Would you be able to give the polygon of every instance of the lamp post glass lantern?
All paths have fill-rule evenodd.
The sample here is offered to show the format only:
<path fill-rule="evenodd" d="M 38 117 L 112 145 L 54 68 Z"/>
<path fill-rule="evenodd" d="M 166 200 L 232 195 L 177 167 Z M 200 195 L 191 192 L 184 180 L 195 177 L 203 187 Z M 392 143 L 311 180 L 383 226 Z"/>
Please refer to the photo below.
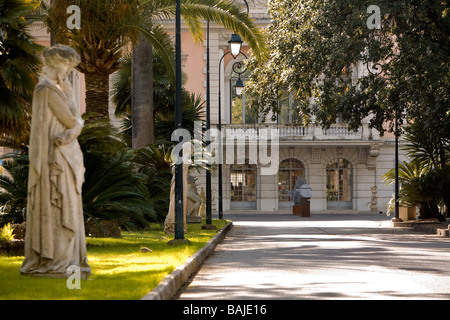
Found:
<path fill-rule="evenodd" d="M 243 41 L 240 36 L 236 34 L 232 34 L 232 35 L 229 41 L 228 42 L 230 47 L 230 51 L 231 55 L 235 58 L 240 54 L 241 46 L 242 48 Z"/>
<path fill-rule="evenodd" d="M 234 86 L 235 87 L 236 93 L 238 96 L 242 95 L 243 91 L 245 86 L 242 80 L 239 78 L 236 82 Z"/>

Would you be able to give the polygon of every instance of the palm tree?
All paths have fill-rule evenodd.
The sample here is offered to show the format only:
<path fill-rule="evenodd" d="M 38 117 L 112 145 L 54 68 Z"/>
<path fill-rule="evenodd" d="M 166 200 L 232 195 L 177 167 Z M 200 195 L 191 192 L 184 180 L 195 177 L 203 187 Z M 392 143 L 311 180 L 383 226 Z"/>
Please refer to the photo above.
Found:
<path fill-rule="evenodd" d="M 38 7 L 39 3 L 35 1 L 13 0 L 0 0 L 0 104 L 0 138 L 3 144 L 13 148 L 24 143 L 28 139 L 30 111 L 32 95 L 37 79 L 37 72 L 40 65 L 40 60 L 38 54 L 42 47 L 34 42 L 26 29 L 31 22 L 24 18 Z"/>
<path fill-rule="evenodd" d="M 121 67 L 119 61 L 122 55 L 123 48 L 130 42 L 135 43 L 138 35 L 138 28 L 143 26 L 138 18 L 138 7 L 139 1 L 133 0 L 109 0 L 98 1 L 94 0 L 82 1 L 62 0 L 53 0 L 51 7 L 46 7 L 47 14 L 44 20 L 55 37 L 56 42 L 70 45 L 77 50 L 81 57 L 81 64 L 77 67 L 80 72 L 84 73 L 86 82 L 86 113 L 95 113 L 101 117 L 108 118 L 109 82 L 109 76 Z M 68 15 L 66 11 L 69 6 L 75 4 L 81 8 L 81 29 L 69 30 L 66 26 Z"/>
<path fill-rule="evenodd" d="M 262 35 L 249 18 L 234 2 L 226 0 L 184 0 L 181 5 L 181 13 L 195 39 L 199 41 L 202 37 L 202 29 L 200 19 L 218 23 L 235 32 L 240 34 L 249 44 L 257 60 L 262 61 L 266 53 L 266 46 Z M 152 42 L 143 39 L 141 43 L 133 49 L 133 90 L 132 94 L 133 100 L 133 114 L 132 118 L 133 140 L 133 148 L 138 148 L 153 143 L 155 139 L 153 121 L 153 103 L 151 96 L 152 81 L 153 77 L 151 63 Z M 145 13 L 153 17 L 154 22 L 160 23 L 166 19 L 173 19 L 175 14 L 175 2 L 166 0 L 152 0 L 145 3 L 143 7 Z"/>
<path fill-rule="evenodd" d="M 159 54 L 154 50 L 152 55 L 153 77 L 153 122 L 155 139 L 170 143 L 174 120 L 174 107 L 175 103 L 174 99 L 175 91 L 167 68 Z M 122 130 L 121 135 L 124 142 L 131 147 L 132 134 L 131 125 L 131 118 L 132 110 L 131 101 L 132 95 L 131 82 L 132 84 L 131 56 L 127 55 L 122 60 L 122 68 L 113 76 L 112 87 L 112 101 L 116 104 L 115 117 L 122 117 Z M 183 105 L 182 118 L 184 128 L 193 133 L 195 121 L 201 121 L 204 115 L 203 107 L 204 103 L 200 95 L 196 95 L 183 90 Z M 133 114 L 138 114 L 138 112 L 133 112 Z"/>
<path fill-rule="evenodd" d="M 164 43 L 166 36 L 161 26 L 153 22 L 174 17 L 175 5 L 173 1 L 169 0 L 88 0 L 84 1 L 62 0 L 53 0 L 51 8 L 47 8 L 47 15 L 45 19 L 57 42 L 72 45 L 81 55 L 81 62 L 77 69 L 85 74 L 86 84 L 86 109 L 87 113 L 96 112 L 100 117 L 108 118 L 109 86 L 109 75 L 116 71 L 120 68 L 120 59 L 123 54 L 123 48 L 130 43 L 134 45 L 138 44 L 139 34 L 143 36 L 162 57 L 173 75 L 173 65 Z M 253 23 L 238 7 L 228 0 L 189 0 L 184 2 L 182 9 L 183 16 L 191 31 L 200 39 L 201 27 L 200 18 L 207 18 L 211 21 L 216 21 L 237 32 L 251 45 L 256 56 L 262 56 L 263 48 L 262 34 L 254 27 Z M 66 11 L 68 6 L 77 4 L 81 10 L 81 28 L 70 30 L 65 26 L 69 16 Z"/>

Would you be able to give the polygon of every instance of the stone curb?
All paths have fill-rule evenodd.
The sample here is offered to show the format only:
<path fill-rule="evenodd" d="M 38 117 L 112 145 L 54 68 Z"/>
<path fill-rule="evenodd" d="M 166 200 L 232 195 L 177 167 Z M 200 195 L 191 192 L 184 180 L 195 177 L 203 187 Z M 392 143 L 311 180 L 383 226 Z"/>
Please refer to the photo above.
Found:
<path fill-rule="evenodd" d="M 233 225 L 231 220 L 227 225 L 220 230 L 214 237 L 207 242 L 205 246 L 200 249 L 183 264 L 179 266 L 165 278 L 152 290 L 140 300 L 168 300 L 172 298 L 189 278 L 200 266 L 206 258 L 224 238 Z"/>

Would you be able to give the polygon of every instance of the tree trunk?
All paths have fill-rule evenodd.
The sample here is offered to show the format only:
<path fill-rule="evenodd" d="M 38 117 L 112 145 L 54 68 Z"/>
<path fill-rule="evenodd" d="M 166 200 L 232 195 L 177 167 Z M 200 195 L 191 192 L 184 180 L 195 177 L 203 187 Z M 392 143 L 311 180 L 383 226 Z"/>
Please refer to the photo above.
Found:
<path fill-rule="evenodd" d="M 445 204 L 446 210 L 446 218 L 450 218 L 450 184 L 445 183 L 444 185 L 443 183 L 443 187 L 441 191 L 442 197 Z"/>
<path fill-rule="evenodd" d="M 421 202 L 419 205 L 419 215 L 418 219 L 428 219 L 433 218 L 433 216 L 431 212 L 427 202 Z"/>
<path fill-rule="evenodd" d="M 138 43 L 133 51 L 132 60 L 132 148 L 141 148 L 154 143 L 153 100 L 153 84 L 152 47 L 145 37 L 140 35 Z"/>
<path fill-rule="evenodd" d="M 109 74 L 101 74 L 85 73 L 86 91 L 86 113 L 95 113 L 95 117 L 109 118 Z"/>
<path fill-rule="evenodd" d="M 435 200 L 433 200 L 429 202 L 428 205 L 433 216 L 433 217 L 437 219 L 438 221 L 443 222 L 445 221 L 445 219 L 439 211 L 439 210 L 438 206 Z"/>

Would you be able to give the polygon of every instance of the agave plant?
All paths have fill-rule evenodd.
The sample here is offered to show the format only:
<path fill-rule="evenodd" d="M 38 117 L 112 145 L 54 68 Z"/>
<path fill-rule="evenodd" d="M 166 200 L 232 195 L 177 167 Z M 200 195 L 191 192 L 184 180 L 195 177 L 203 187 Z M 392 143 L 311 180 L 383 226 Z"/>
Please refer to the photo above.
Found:
<path fill-rule="evenodd" d="M 183 128 L 188 130 L 189 132 L 194 133 L 194 121 L 201 121 L 204 113 L 203 106 L 205 106 L 200 94 L 190 93 L 184 90 L 183 93 L 183 103 L 182 118 Z M 171 141 L 171 137 L 174 130 L 175 116 L 174 108 L 169 104 L 168 108 L 157 113 L 155 117 L 155 135 L 157 139 Z"/>
<path fill-rule="evenodd" d="M 134 150 L 132 160 L 137 166 L 138 172 L 146 176 L 146 186 L 154 205 L 154 209 L 157 223 L 163 223 L 168 212 L 170 201 L 170 191 L 172 175 L 171 167 L 172 165 L 172 147 L 166 147 L 163 145 L 158 146 L 152 145 L 145 146 L 147 147 Z"/>
<path fill-rule="evenodd" d="M 83 209 L 87 219 L 91 221 L 97 222 L 101 220 L 113 220 L 129 229 L 133 229 L 147 227 L 150 221 L 155 219 L 154 203 L 151 199 L 147 189 L 144 184 L 145 176 L 134 172 L 134 167 L 130 162 L 130 154 L 120 154 L 113 158 L 89 154 L 85 158 L 86 172 L 86 180 L 83 186 Z"/>
<path fill-rule="evenodd" d="M 405 148 L 409 157 L 415 161 L 419 162 L 428 167 L 427 177 L 426 182 L 436 191 L 436 201 L 439 202 L 443 201 L 447 210 L 447 217 L 450 206 L 450 133 L 448 125 L 444 125 L 440 128 L 435 128 L 431 129 L 427 127 L 427 122 L 423 119 L 415 119 L 406 129 L 406 139 L 408 143 Z M 442 119 L 442 123 L 448 123 L 447 119 Z"/>
<path fill-rule="evenodd" d="M 401 205 L 419 207 L 420 213 L 420 218 L 435 218 L 441 221 L 445 220 L 439 210 L 438 205 L 441 201 L 439 198 L 439 186 L 436 185 L 436 181 L 433 170 L 422 162 L 416 161 L 407 162 L 406 160 L 399 164 L 398 169 L 399 174 L 398 176 L 401 187 L 399 191 L 399 201 Z M 388 185 L 395 183 L 395 170 L 392 169 L 383 175 L 383 181 Z M 388 206 L 388 214 L 394 210 L 395 206 L 395 198 L 393 194 Z"/>
<path fill-rule="evenodd" d="M 132 154 L 126 146 L 118 138 L 114 129 L 107 120 L 101 119 L 89 123 L 84 127 L 79 139 L 80 145 L 83 151 L 86 171 L 83 187 L 83 203 L 85 218 L 90 222 L 97 222 L 101 220 L 113 220 L 130 229 L 140 228 L 148 226 L 149 221 L 156 220 L 154 203 L 145 185 L 146 176 L 137 172 L 132 159 Z"/>
<path fill-rule="evenodd" d="M 28 167 L 29 169 L 28 155 L 16 153 L 2 156 L 0 159 L 8 159 L 3 161 L 3 169 L 8 172 L 9 176 L 5 175 L 0 175 L 0 224 L 9 223 L 22 223 L 25 219 L 26 215 L 27 195 Z"/>

